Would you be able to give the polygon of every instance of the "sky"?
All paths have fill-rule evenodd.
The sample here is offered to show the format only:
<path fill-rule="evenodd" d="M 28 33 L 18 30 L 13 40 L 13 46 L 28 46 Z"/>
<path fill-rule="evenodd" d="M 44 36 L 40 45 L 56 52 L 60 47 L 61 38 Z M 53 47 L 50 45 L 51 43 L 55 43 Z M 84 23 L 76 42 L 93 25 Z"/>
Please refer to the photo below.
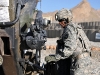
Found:
<path fill-rule="evenodd" d="M 42 10 L 45 14 L 47 12 L 51 12 L 62 9 L 63 8 L 65 8 L 70 9 L 74 7 L 82 1 L 83 0 L 41 0 L 41 4 L 40 1 L 37 5 L 37 9 L 40 10 Z M 91 7 L 92 7 L 96 9 L 100 9 L 100 0 L 86 0 L 90 3 Z"/>

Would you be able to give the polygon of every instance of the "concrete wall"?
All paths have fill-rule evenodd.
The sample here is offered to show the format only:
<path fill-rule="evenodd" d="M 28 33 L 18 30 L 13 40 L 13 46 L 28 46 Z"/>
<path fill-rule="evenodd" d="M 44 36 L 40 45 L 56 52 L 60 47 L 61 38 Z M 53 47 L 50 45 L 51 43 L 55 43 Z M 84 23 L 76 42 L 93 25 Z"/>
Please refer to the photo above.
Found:
<path fill-rule="evenodd" d="M 9 12 L 9 0 L 0 0 L 0 22 L 5 22 L 10 21 Z"/>

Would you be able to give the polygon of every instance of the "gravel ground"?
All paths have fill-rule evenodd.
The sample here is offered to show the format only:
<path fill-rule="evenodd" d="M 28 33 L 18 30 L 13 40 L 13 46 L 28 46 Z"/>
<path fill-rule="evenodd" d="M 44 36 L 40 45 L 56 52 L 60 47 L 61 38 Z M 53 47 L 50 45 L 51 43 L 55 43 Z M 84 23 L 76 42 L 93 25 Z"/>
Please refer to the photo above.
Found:
<path fill-rule="evenodd" d="M 58 38 L 47 38 L 47 42 L 44 44 L 49 45 L 56 45 L 56 40 L 60 39 Z"/>
<path fill-rule="evenodd" d="M 46 65 L 45 58 L 46 56 L 50 55 L 54 55 L 56 51 L 57 50 L 50 49 L 46 49 L 48 50 L 41 50 L 41 61 L 40 65 L 43 66 L 45 63 Z M 95 59 L 95 60 L 100 62 L 100 51 L 95 51 L 97 50 L 91 52 L 91 54 L 93 59 Z M 56 42 L 56 40 L 59 38 L 47 38 L 47 43 L 46 41 L 45 45 L 57 45 Z M 100 47 L 100 42 L 94 42 L 90 41 L 91 46 L 95 46 Z M 38 75 L 37 73 L 36 75 Z M 33 73 L 33 75 L 34 75 L 34 74 Z"/>
<path fill-rule="evenodd" d="M 58 40 L 58 38 L 47 38 L 46 46 L 47 45 L 56 45 L 56 40 Z M 100 42 L 94 42 L 90 41 L 91 46 L 95 46 L 100 47 Z"/>

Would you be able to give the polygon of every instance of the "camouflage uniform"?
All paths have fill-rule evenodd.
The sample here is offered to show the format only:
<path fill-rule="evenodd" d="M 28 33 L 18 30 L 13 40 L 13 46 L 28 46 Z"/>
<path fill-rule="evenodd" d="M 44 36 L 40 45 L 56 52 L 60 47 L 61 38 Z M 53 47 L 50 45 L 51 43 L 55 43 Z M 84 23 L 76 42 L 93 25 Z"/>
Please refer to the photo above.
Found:
<path fill-rule="evenodd" d="M 70 23 L 65 27 L 62 35 L 60 39 L 63 43 L 63 47 L 62 45 L 61 48 L 57 47 L 57 55 L 56 53 L 55 58 L 58 62 L 58 60 L 67 58 L 71 57 L 72 61 L 71 60 L 72 64 L 71 62 L 70 74 L 73 75 L 100 75 L 100 68 L 99 64 L 100 64 L 99 62 L 97 62 L 91 58 L 90 53 L 91 53 L 91 49 L 89 48 L 91 48 L 90 43 L 86 35 L 82 29 L 81 26 L 73 23 L 72 24 L 70 19 Z M 60 14 L 61 16 L 61 13 Z"/>
<path fill-rule="evenodd" d="M 0 67 L 2 65 L 3 61 L 3 59 L 1 55 L 0 56 Z"/>
<path fill-rule="evenodd" d="M 86 57 L 85 57 L 77 59 L 77 62 L 76 60 L 74 71 L 70 71 L 73 73 L 70 75 L 100 75 L 100 62 L 96 62 L 95 60 L 88 56 Z"/>
<path fill-rule="evenodd" d="M 91 50 L 90 52 L 90 47 L 91 47 L 89 43 L 90 43 L 87 37 L 84 32 L 79 25 L 77 25 L 70 23 L 69 25 L 64 28 L 64 31 L 62 35 L 60 40 L 62 39 L 64 43 L 64 47 L 61 49 L 57 49 L 56 59 L 58 60 L 63 59 L 70 57 L 72 58 L 71 68 L 70 71 L 71 75 L 100 75 L 100 63 L 91 58 L 90 54 Z"/>

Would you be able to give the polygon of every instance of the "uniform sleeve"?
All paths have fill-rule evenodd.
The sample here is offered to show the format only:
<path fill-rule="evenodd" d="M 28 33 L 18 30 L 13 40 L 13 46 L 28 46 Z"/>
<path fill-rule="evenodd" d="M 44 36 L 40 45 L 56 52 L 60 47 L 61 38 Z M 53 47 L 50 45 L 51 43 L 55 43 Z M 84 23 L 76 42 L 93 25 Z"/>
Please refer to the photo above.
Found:
<path fill-rule="evenodd" d="M 64 48 L 61 53 L 56 55 L 58 59 L 63 59 L 67 58 L 72 55 L 75 50 L 77 46 L 77 35 L 75 29 L 71 27 L 69 27 L 66 31 L 63 38 L 64 44 Z"/>
<path fill-rule="evenodd" d="M 69 28 L 71 29 L 67 29 L 66 33 L 64 39 L 63 37 L 64 41 L 64 47 L 63 52 L 65 57 L 70 57 L 68 56 L 72 55 L 75 50 L 77 46 L 77 36 L 76 38 L 77 35 L 75 30 L 73 29 L 75 28 Z M 67 38 L 66 36 L 67 34 L 68 36 Z"/>

